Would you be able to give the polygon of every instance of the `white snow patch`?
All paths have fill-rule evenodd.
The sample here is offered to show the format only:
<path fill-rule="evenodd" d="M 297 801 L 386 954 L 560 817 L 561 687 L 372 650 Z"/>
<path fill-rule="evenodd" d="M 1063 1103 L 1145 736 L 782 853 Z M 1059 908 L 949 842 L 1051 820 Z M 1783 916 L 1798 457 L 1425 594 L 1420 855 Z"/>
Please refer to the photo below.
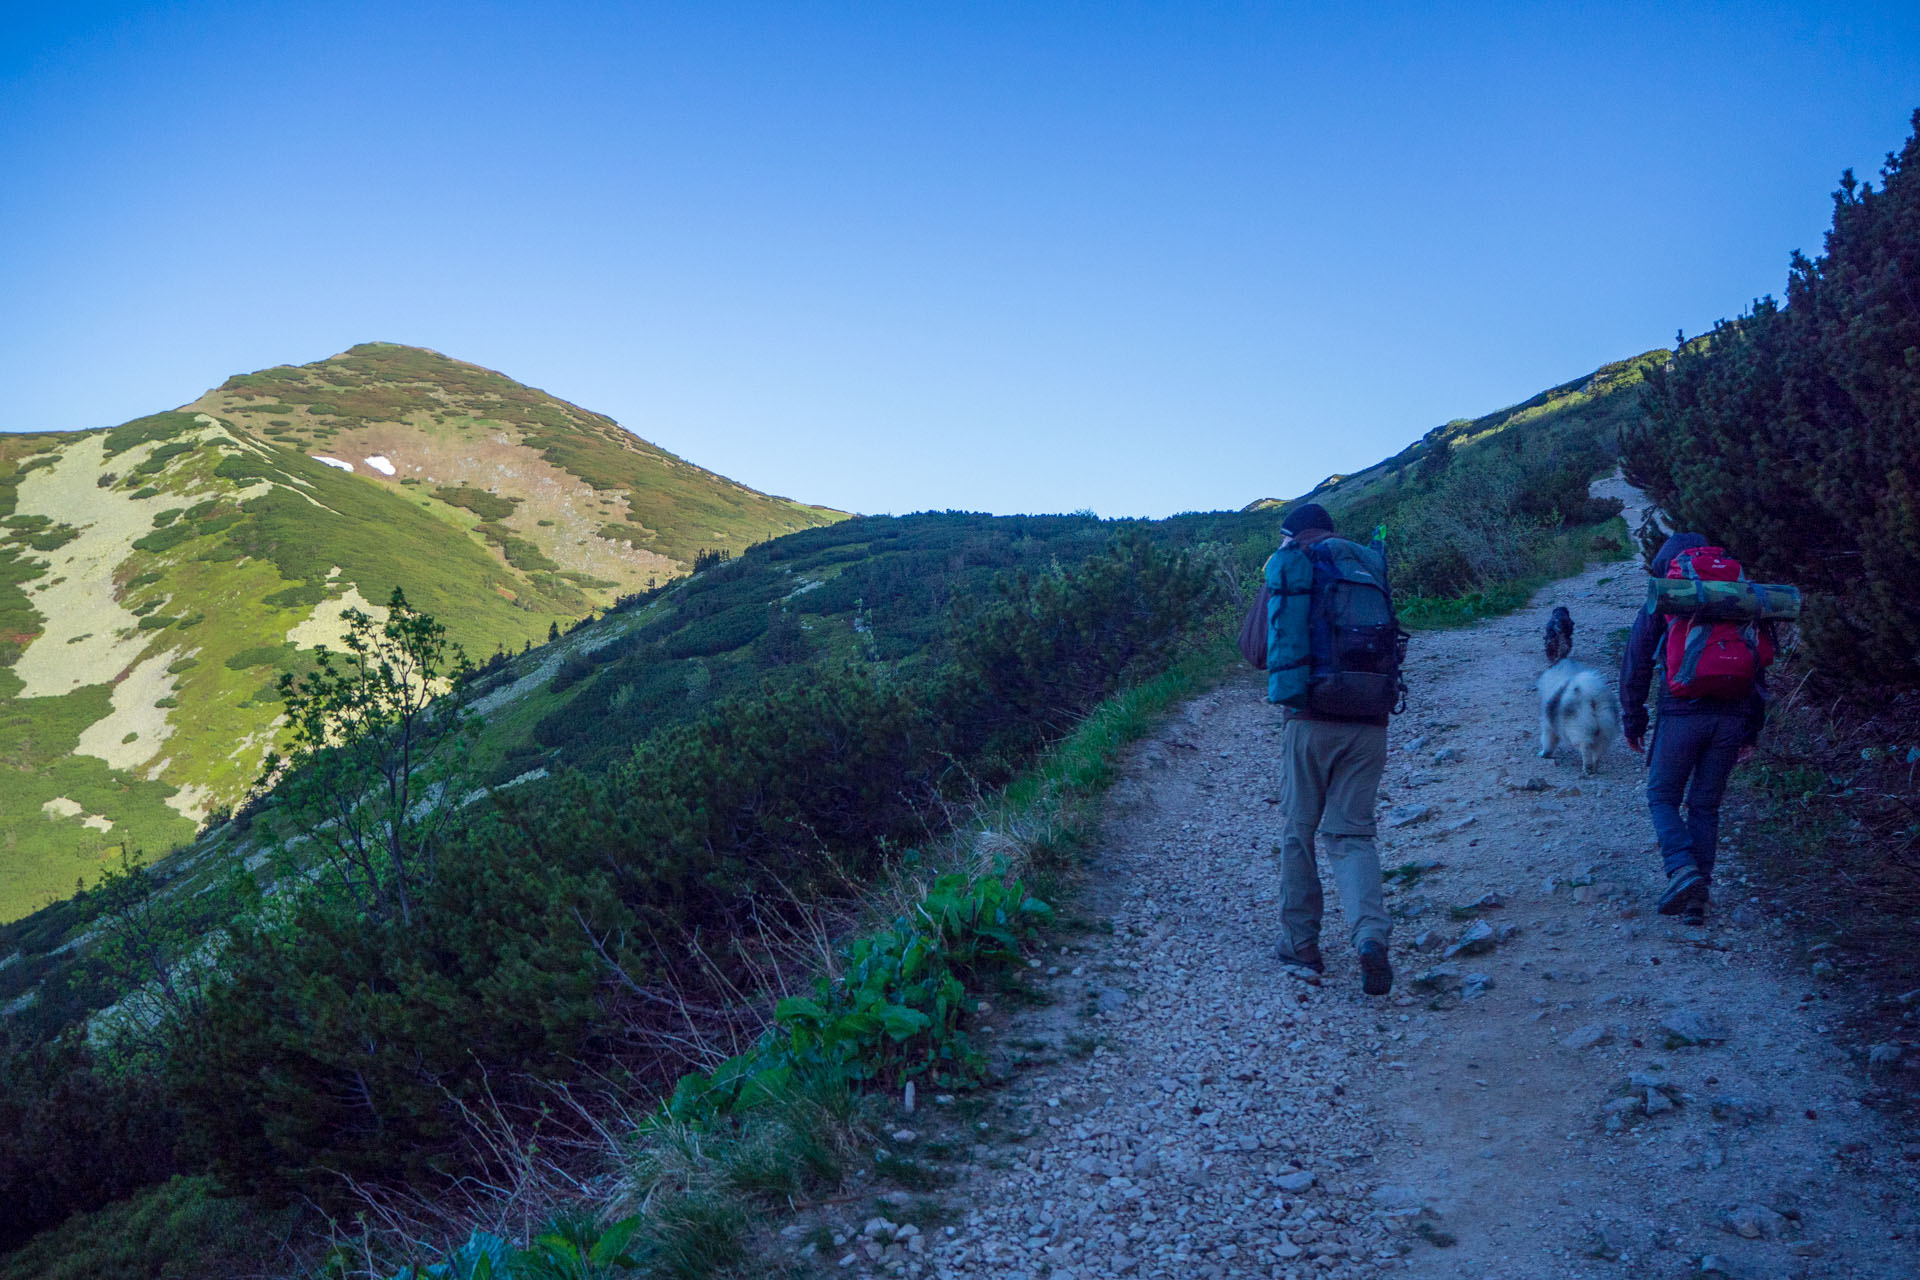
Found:
<path fill-rule="evenodd" d="M 68 797 L 60 796 L 44 802 L 42 806 L 43 813 L 50 819 L 75 817 L 83 813 L 83 807 L 77 802 Z"/>
<path fill-rule="evenodd" d="M 375 455 L 363 459 L 366 465 L 385 475 L 392 476 L 396 474 L 396 467 L 385 455 Z"/>
<path fill-rule="evenodd" d="M 355 471 L 353 464 L 347 461 L 324 455 L 310 455 L 313 459 L 322 463 L 351 473 Z"/>

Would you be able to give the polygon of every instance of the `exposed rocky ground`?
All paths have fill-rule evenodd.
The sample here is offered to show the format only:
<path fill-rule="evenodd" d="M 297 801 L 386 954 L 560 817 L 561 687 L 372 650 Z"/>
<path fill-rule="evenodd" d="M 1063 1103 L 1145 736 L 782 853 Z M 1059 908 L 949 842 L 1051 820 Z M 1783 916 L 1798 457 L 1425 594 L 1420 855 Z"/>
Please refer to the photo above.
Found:
<path fill-rule="evenodd" d="M 1097 924 L 1035 974 L 1056 998 L 997 1027 L 1002 1056 L 1027 1060 L 1002 1090 L 958 1183 L 942 1190 L 946 1222 L 927 1204 L 847 1222 L 808 1253 L 843 1273 L 1014 1277 L 1202 1276 L 1663 1277 L 1920 1277 L 1920 1145 L 1902 1141 L 1857 1101 L 1869 1070 L 1911 1073 L 1914 1066 L 1841 1042 L 1839 992 L 1743 888 L 1738 830 L 1726 830 L 1716 905 L 1706 929 L 1688 931 L 1652 912 L 1662 879 L 1646 815 L 1641 760 L 1618 745 L 1595 777 L 1582 778 L 1576 757 L 1535 759 L 1540 627 L 1551 604 L 1568 604 L 1579 627 L 1575 655 L 1608 670 L 1645 581 L 1629 562 L 1556 584 L 1515 617 L 1415 640 L 1412 710 L 1395 721 L 1381 811 L 1398 980 L 1391 997 L 1366 998 L 1330 885 L 1326 979 L 1310 986 L 1276 964 L 1277 717 L 1251 676 L 1197 699 L 1136 752 L 1110 799 L 1101 845 L 1077 912 Z"/>

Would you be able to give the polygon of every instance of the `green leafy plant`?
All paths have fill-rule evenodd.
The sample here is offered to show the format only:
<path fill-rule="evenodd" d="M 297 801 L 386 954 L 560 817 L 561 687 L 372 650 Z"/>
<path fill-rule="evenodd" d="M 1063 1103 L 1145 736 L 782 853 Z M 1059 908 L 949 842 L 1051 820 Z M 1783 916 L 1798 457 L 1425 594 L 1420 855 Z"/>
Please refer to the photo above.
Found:
<path fill-rule="evenodd" d="M 640 1265 L 628 1250 L 640 1226 L 640 1218 L 632 1215 L 602 1227 L 591 1214 L 576 1211 L 558 1216 L 513 1259 L 511 1280 L 601 1280 Z"/>
<path fill-rule="evenodd" d="M 515 1255 L 506 1239 L 492 1233 L 476 1230 L 459 1246 L 448 1253 L 438 1262 L 426 1265 L 410 1264 L 393 1273 L 388 1280 L 516 1280 Z M 332 1268 L 343 1275 L 349 1266 L 344 1251 L 336 1250 Z"/>
<path fill-rule="evenodd" d="M 435 618 L 411 608 L 401 588 L 394 588 L 384 623 L 357 609 L 345 610 L 344 655 L 319 646 L 313 671 L 300 678 L 283 672 L 278 686 L 291 731 L 284 755 L 269 754 L 258 785 L 271 789 L 284 819 L 319 851 L 330 884 L 377 918 L 411 919 L 415 902 L 434 876 L 439 833 L 453 811 L 444 794 L 461 775 L 472 726 L 459 691 L 471 664 Z"/>
<path fill-rule="evenodd" d="M 950 873 L 937 877 L 917 904 L 882 930 L 857 938 L 844 949 L 838 975 L 820 982 L 812 995 L 783 999 L 776 1008 L 775 1023 L 756 1048 L 708 1072 L 683 1076 L 666 1107 L 677 1121 L 704 1120 L 761 1104 L 798 1072 L 855 1082 L 884 1080 L 891 1084 L 923 1074 L 944 1085 L 977 1079 L 982 1061 L 963 1028 L 968 987 L 989 972 L 1019 962 L 1021 942 L 1053 914 L 1047 905 L 1028 895 L 1020 882 Z"/>

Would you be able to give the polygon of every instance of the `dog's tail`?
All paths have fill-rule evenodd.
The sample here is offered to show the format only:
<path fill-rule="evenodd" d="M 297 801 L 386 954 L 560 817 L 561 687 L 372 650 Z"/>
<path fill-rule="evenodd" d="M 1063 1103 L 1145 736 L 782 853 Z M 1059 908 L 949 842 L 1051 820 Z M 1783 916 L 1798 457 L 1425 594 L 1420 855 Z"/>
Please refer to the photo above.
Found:
<path fill-rule="evenodd" d="M 1572 653 L 1574 626 L 1569 611 L 1563 606 L 1555 606 L 1545 629 L 1545 654 L 1550 665 L 1568 657 Z"/>

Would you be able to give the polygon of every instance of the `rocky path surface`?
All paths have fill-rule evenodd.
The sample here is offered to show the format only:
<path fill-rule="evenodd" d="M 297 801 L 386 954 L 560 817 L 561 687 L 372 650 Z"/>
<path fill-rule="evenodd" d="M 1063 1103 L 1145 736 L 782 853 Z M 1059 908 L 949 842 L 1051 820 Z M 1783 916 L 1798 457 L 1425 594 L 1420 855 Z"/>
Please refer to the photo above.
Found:
<path fill-rule="evenodd" d="M 1035 1058 L 1005 1089 L 1015 1140 L 977 1148 L 965 1180 L 943 1193 L 955 1217 L 874 1262 L 849 1249 L 845 1269 L 972 1277 L 1548 1277 L 1920 1277 L 1920 1207 L 1912 1177 L 1920 1147 L 1903 1146 L 1857 1103 L 1861 1070 L 1833 1041 L 1831 1004 L 1796 949 L 1742 893 L 1738 832 L 1730 829 L 1714 918 L 1692 933 L 1652 913 L 1661 878 L 1646 816 L 1640 760 L 1619 746 L 1590 779 L 1573 758 L 1535 759 L 1540 626 L 1551 604 L 1568 604 L 1579 627 L 1575 656 L 1608 671 L 1645 581 L 1625 562 L 1553 585 L 1514 617 L 1414 641 L 1411 711 L 1394 722 L 1382 807 L 1383 862 L 1392 869 L 1394 994 L 1366 998 L 1330 885 L 1325 983 L 1307 986 L 1276 965 L 1277 718 L 1251 677 L 1199 697 L 1135 752 L 1109 803 L 1099 852 L 1077 910 L 1102 926 L 1051 958 L 1042 973 L 1057 999 L 998 1028 L 994 1038 Z"/>

